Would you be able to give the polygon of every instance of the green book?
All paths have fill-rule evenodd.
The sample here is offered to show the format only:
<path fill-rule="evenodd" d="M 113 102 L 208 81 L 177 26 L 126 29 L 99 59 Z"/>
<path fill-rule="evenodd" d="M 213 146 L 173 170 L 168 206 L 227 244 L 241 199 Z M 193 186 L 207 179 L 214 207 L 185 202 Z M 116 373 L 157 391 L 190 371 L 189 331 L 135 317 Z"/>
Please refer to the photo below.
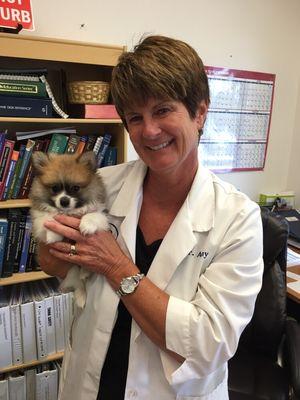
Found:
<path fill-rule="evenodd" d="M 20 147 L 19 153 L 19 157 L 17 162 L 12 180 L 8 193 L 8 194 L 5 200 L 11 199 L 16 183 L 17 179 L 19 175 L 20 170 L 25 152 L 26 146 L 27 145 L 23 144 Z"/>
<path fill-rule="evenodd" d="M 48 153 L 53 153 L 62 154 L 65 152 L 68 141 L 68 136 L 61 134 L 53 134 L 48 148 Z"/>
<path fill-rule="evenodd" d="M 20 96 L 33 97 L 46 98 L 48 97 L 45 84 L 39 81 L 29 81 L 2 79 L 0 79 L 0 95 L 11 96 L 15 96 L 19 97 Z"/>

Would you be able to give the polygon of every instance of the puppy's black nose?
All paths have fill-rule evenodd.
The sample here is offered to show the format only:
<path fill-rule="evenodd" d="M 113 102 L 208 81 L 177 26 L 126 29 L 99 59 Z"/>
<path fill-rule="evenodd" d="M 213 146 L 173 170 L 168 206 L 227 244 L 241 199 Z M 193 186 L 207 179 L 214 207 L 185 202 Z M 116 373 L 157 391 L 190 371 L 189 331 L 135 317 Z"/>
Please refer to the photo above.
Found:
<path fill-rule="evenodd" d="M 64 196 L 60 199 L 60 203 L 62 207 L 68 207 L 70 203 L 70 199 L 68 197 Z"/>

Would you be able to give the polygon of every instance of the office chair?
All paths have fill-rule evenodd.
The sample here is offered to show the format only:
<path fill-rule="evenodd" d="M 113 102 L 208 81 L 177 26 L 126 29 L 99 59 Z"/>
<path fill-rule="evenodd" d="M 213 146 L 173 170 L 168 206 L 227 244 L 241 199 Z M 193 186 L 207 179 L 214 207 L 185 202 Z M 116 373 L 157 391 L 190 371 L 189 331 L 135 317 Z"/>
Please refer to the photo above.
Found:
<path fill-rule="evenodd" d="M 300 399 L 300 325 L 294 320 L 287 318 L 286 309 L 286 263 L 288 224 L 283 217 L 277 216 L 268 210 L 262 208 L 261 212 L 263 225 L 263 249 L 264 271 L 262 288 L 257 298 L 253 317 L 241 336 L 236 354 L 229 362 L 229 400 L 273 400 Z M 280 364 L 278 358 L 282 359 Z"/>

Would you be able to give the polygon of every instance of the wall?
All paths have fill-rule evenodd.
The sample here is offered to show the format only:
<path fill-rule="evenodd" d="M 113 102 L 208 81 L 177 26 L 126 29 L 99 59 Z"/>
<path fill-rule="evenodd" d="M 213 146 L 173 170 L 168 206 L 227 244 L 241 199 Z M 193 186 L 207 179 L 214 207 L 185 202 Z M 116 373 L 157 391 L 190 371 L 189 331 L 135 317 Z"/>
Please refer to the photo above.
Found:
<path fill-rule="evenodd" d="M 210 1 L 200 0 L 156 0 L 148 1 L 144 0 L 110 1 L 89 0 L 84 3 L 78 0 L 32 0 L 36 30 L 33 35 L 63 38 L 74 40 L 127 45 L 130 49 L 143 33 L 153 33 L 169 35 L 186 41 L 196 48 L 206 65 L 222 66 L 232 68 L 275 73 L 276 77 L 275 95 L 269 143 L 265 168 L 263 172 L 246 172 L 223 174 L 223 178 L 231 182 L 255 200 L 261 191 L 276 191 L 294 189 L 300 198 L 300 184 L 297 175 L 299 165 L 298 156 L 300 149 L 300 143 L 297 133 L 300 127 L 300 119 L 296 117 L 296 111 L 300 112 L 299 90 L 300 58 L 300 24 L 300 2 L 296 0 L 219 0 Z M 128 159 L 135 157 L 135 153 L 130 146 Z"/>

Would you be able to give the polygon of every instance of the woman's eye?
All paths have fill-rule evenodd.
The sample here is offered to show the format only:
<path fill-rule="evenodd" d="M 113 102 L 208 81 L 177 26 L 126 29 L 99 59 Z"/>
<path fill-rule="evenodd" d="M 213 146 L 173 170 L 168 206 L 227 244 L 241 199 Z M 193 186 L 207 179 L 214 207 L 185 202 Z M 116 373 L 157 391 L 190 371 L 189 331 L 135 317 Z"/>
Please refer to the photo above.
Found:
<path fill-rule="evenodd" d="M 170 110 L 168 107 L 163 107 L 159 109 L 156 111 L 156 113 L 157 115 L 162 116 L 166 115 Z"/>
<path fill-rule="evenodd" d="M 137 116 L 133 116 L 128 119 L 128 123 L 132 124 L 137 123 L 141 120 L 141 116 L 135 115 Z"/>

